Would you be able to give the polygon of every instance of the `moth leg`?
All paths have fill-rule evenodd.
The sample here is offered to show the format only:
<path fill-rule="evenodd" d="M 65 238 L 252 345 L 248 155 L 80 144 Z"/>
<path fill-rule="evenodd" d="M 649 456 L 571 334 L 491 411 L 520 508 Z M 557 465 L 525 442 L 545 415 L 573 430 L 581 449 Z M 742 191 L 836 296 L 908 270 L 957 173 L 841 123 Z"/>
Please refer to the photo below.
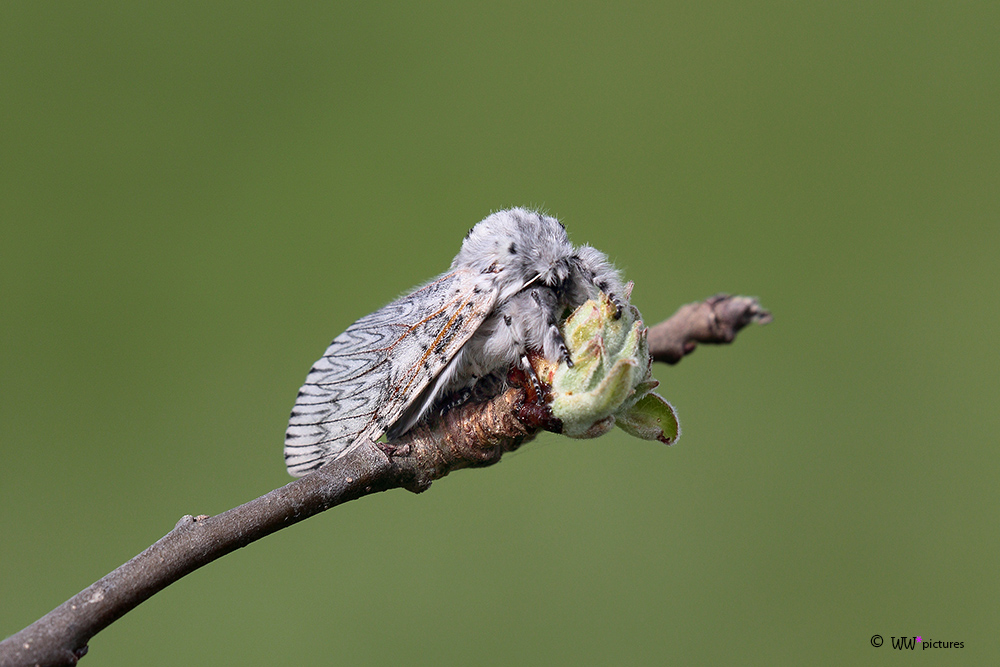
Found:
<path fill-rule="evenodd" d="M 618 272 L 610 262 L 604 253 L 588 245 L 579 247 L 574 255 L 575 266 L 587 283 L 606 295 L 616 308 L 615 319 L 619 319 L 624 308 L 628 304 L 622 296 L 626 291 Z"/>
<path fill-rule="evenodd" d="M 477 378 L 474 377 L 469 385 L 450 395 L 443 398 L 440 402 L 439 414 L 443 415 L 447 412 L 464 404 L 471 398 L 474 392 Z"/>
<path fill-rule="evenodd" d="M 538 353 L 530 351 L 522 355 L 519 363 L 512 364 L 510 373 L 512 384 L 522 386 L 526 393 L 526 400 L 517 407 L 516 414 L 523 424 L 557 433 L 562 433 L 562 421 L 553 416 L 548 401 L 547 394 L 530 361 L 529 355 Z"/>
<path fill-rule="evenodd" d="M 610 291 L 610 284 L 606 281 L 595 279 L 592 283 L 603 293 L 604 293 L 615 307 L 614 320 L 620 319 L 621 315 L 626 304 L 617 291 Z"/>
<path fill-rule="evenodd" d="M 521 370 L 522 370 L 527 379 L 525 388 L 528 392 L 530 401 L 538 403 L 541 403 L 544 392 L 541 382 L 534 369 L 527 354 L 523 354 L 520 359 Z"/>
<path fill-rule="evenodd" d="M 622 299 L 615 293 L 606 293 L 609 299 L 615 307 L 615 313 L 613 317 L 616 320 L 620 319 L 624 308 L 624 303 Z"/>
<path fill-rule="evenodd" d="M 558 326 L 557 315 L 559 308 L 558 299 L 551 290 L 534 289 L 531 293 L 532 298 L 538 309 L 539 319 L 537 320 L 543 327 L 539 337 L 540 346 L 549 359 L 553 355 L 557 357 L 559 362 L 565 362 L 570 368 L 574 365 L 568 348 Z M 521 359 L 526 362 L 526 356 Z"/>

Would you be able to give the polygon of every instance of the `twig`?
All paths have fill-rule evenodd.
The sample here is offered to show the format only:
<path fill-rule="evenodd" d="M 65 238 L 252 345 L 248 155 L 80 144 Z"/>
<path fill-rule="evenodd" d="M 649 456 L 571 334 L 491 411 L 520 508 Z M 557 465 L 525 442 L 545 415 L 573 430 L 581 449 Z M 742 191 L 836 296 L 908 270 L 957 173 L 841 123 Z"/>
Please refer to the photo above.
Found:
<path fill-rule="evenodd" d="M 525 391 L 515 386 L 484 403 L 464 405 L 445 414 L 431 426 L 421 425 L 393 445 L 364 443 L 309 475 L 217 516 L 184 516 L 170 532 L 152 546 L 21 631 L 0 642 L 0 667 L 27 665 L 74 665 L 86 652 L 90 638 L 163 588 L 210 562 L 267 535 L 337 505 L 373 493 L 401 486 L 417 493 L 455 469 L 495 464 L 505 452 L 514 450 L 547 426 L 545 417 L 525 403 Z M 737 331 L 751 321 L 766 322 L 771 318 L 753 298 L 717 296 L 706 301 L 682 307 L 673 317 L 649 330 L 649 348 L 654 359 L 675 363 L 699 343 L 731 342 Z"/>
<path fill-rule="evenodd" d="M 752 322 L 763 324 L 773 321 L 771 313 L 763 309 L 756 298 L 718 294 L 704 301 L 683 305 L 671 318 L 649 329 L 648 340 L 650 353 L 654 360 L 675 365 L 680 359 L 694 351 L 698 343 L 715 344 L 731 343 L 740 329 Z"/>

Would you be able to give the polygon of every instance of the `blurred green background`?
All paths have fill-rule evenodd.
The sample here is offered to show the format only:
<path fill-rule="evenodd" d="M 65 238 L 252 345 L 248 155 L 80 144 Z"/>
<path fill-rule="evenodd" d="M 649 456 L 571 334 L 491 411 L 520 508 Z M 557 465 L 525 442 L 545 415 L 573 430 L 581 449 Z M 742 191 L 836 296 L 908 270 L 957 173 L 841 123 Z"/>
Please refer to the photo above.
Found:
<path fill-rule="evenodd" d="M 448 267 L 468 226 L 509 204 L 538 206 L 565 221 L 573 240 L 604 249 L 636 284 L 633 299 L 650 323 L 718 290 L 758 295 L 777 320 L 745 331 L 733 347 L 701 348 L 678 366 L 656 368 L 662 391 L 678 408 L 685 434 L 673 449 L 615 434 L 588 442 L 547 434 L 491 469 L 457 472 L 420 496 L 397 490 L 337 508 L 218 561 L 158 594 L 95 638 L 85 664 L 864 664 L 884 664 L 891 635 L 964 642 L 965 649 L 934 649 L 935 663 L 997 663 L 1000 618 L 997 287 L 1000 282 L 1000 6 L 995 3 L 431 3 L 256 4 L 6 3 L 0 11 L 0 448 L 0 637 L 15 632 L 157 540 L 185 513 L 218 513 L 287 482 L 281 447 L 288 411 L 309 366 L 349 323 Z"/>

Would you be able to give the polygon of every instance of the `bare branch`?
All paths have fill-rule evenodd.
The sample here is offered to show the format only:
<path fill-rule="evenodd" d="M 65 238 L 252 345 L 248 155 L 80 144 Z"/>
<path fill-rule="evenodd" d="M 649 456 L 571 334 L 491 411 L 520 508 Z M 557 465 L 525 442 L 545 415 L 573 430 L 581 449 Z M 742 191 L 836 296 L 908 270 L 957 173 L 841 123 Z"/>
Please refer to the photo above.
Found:
<path fill-rule="evenodd" d="M 648 341 L 650 353 L 654 360 L 671 364 L 675 364 L 694 351 L 698 343 L 715 344 L 731 343 L 740 329 L 752 322 L 766 324 L 773 320 L 771 313 L 763 309 L 756 298 L 718 294 L 704 301 L 683 305 L 673 316 L 648 330 Z"/>
<path fill-rule="evenodd" d="M 23 630 L 0 643 L 0 667 L 20 665 L 74 665 L 87 651 L 87 643 L 94 635 L 163 588 L 212 561 L 265 536 L 339 504 L 370 494 L 402 486 L 416 492 L 429 488 L 431 482 L 458 468 L 489 465 L 533 436 L 539 429 L 516 417 L 525 393 L 512 387 L 484 404 L 466 404 L 446 414 L 434 427 L 420 426 L 394 445 L 364 443 L 311 474 L 217 516 L 183 516 L 172 530 L 149 548 Z"/>
<path fill-rule="evenodd" d="M 389 459 L 373 446 L 356 448 L 336 463 L 217 516 L 184 516 L 170 532 L 146 550 L 61 605 L 35 623 L 0 643 L 0 666 L 29 665 L 73 665 L 87 652 L 87 642 L 97 633 L 160 590 L 207 563 L 280 529 L 341 503 L 394 486 Z"/>
<path fill-rule="evenodd" d="M 364 443 L 309 475 L 217 516 L 184 516 L 170 532 L 152 546 L 26 628 L 0 642 L 0 667 L 27 665 L 74 665 L 86 652 L 90 638 L 163 588 L 214 560 L 274 532 L 337 505 L 373 493 L 401 487 L 417 492 L 428 489 L 432 482 L 459 468 L 489 466 L 545 429 L 558 430 L 558 423 L 535 400 L 527 400 L 524 389 L 513 387 L 483 403 L 461 405 L 429 425 L 416 426 L 404 439 L 391 443 Z M 674 363 L 693 350 L 697 342 L 714 343 L 731 342 L 738 330 L 751 321 L 770 322 L 770 316 L 754 298 L 720 296 L 682 307 L 673 317 L 649 330 L 649 347 L 654 359 Z"/>

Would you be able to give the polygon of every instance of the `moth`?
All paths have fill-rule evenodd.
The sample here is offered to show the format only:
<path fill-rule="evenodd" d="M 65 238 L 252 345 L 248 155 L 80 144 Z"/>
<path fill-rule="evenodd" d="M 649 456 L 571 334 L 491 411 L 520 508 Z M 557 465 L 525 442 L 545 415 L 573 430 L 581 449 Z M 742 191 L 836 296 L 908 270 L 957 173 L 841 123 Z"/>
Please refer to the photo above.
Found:
<path fill-rule="evenodd" d="M 527 354 L 531 349 L 552 360 L 573 364 L 558 325 L 565 312 L 605 292 L 621 313 L 625 291 L 621 276 L 604 253 L 588 245 L 573 247 L 562 224 L 554 218 L 522 207 L 494 212 L 469 230 L 449 270 L 408 294 L 358 320 L 332 341 L 323 356 L 314 364 L 298 394 L 286 433 L 284 453 L 288 473 L 302 477 L 367 440 L 376 441 L 384 435 L 389 443 L 403 435 L 419 421 L 441 413 L 441 406 L 471 392 L 478 383 L 505 377 L 512 364 L 531 372 Z"/>

